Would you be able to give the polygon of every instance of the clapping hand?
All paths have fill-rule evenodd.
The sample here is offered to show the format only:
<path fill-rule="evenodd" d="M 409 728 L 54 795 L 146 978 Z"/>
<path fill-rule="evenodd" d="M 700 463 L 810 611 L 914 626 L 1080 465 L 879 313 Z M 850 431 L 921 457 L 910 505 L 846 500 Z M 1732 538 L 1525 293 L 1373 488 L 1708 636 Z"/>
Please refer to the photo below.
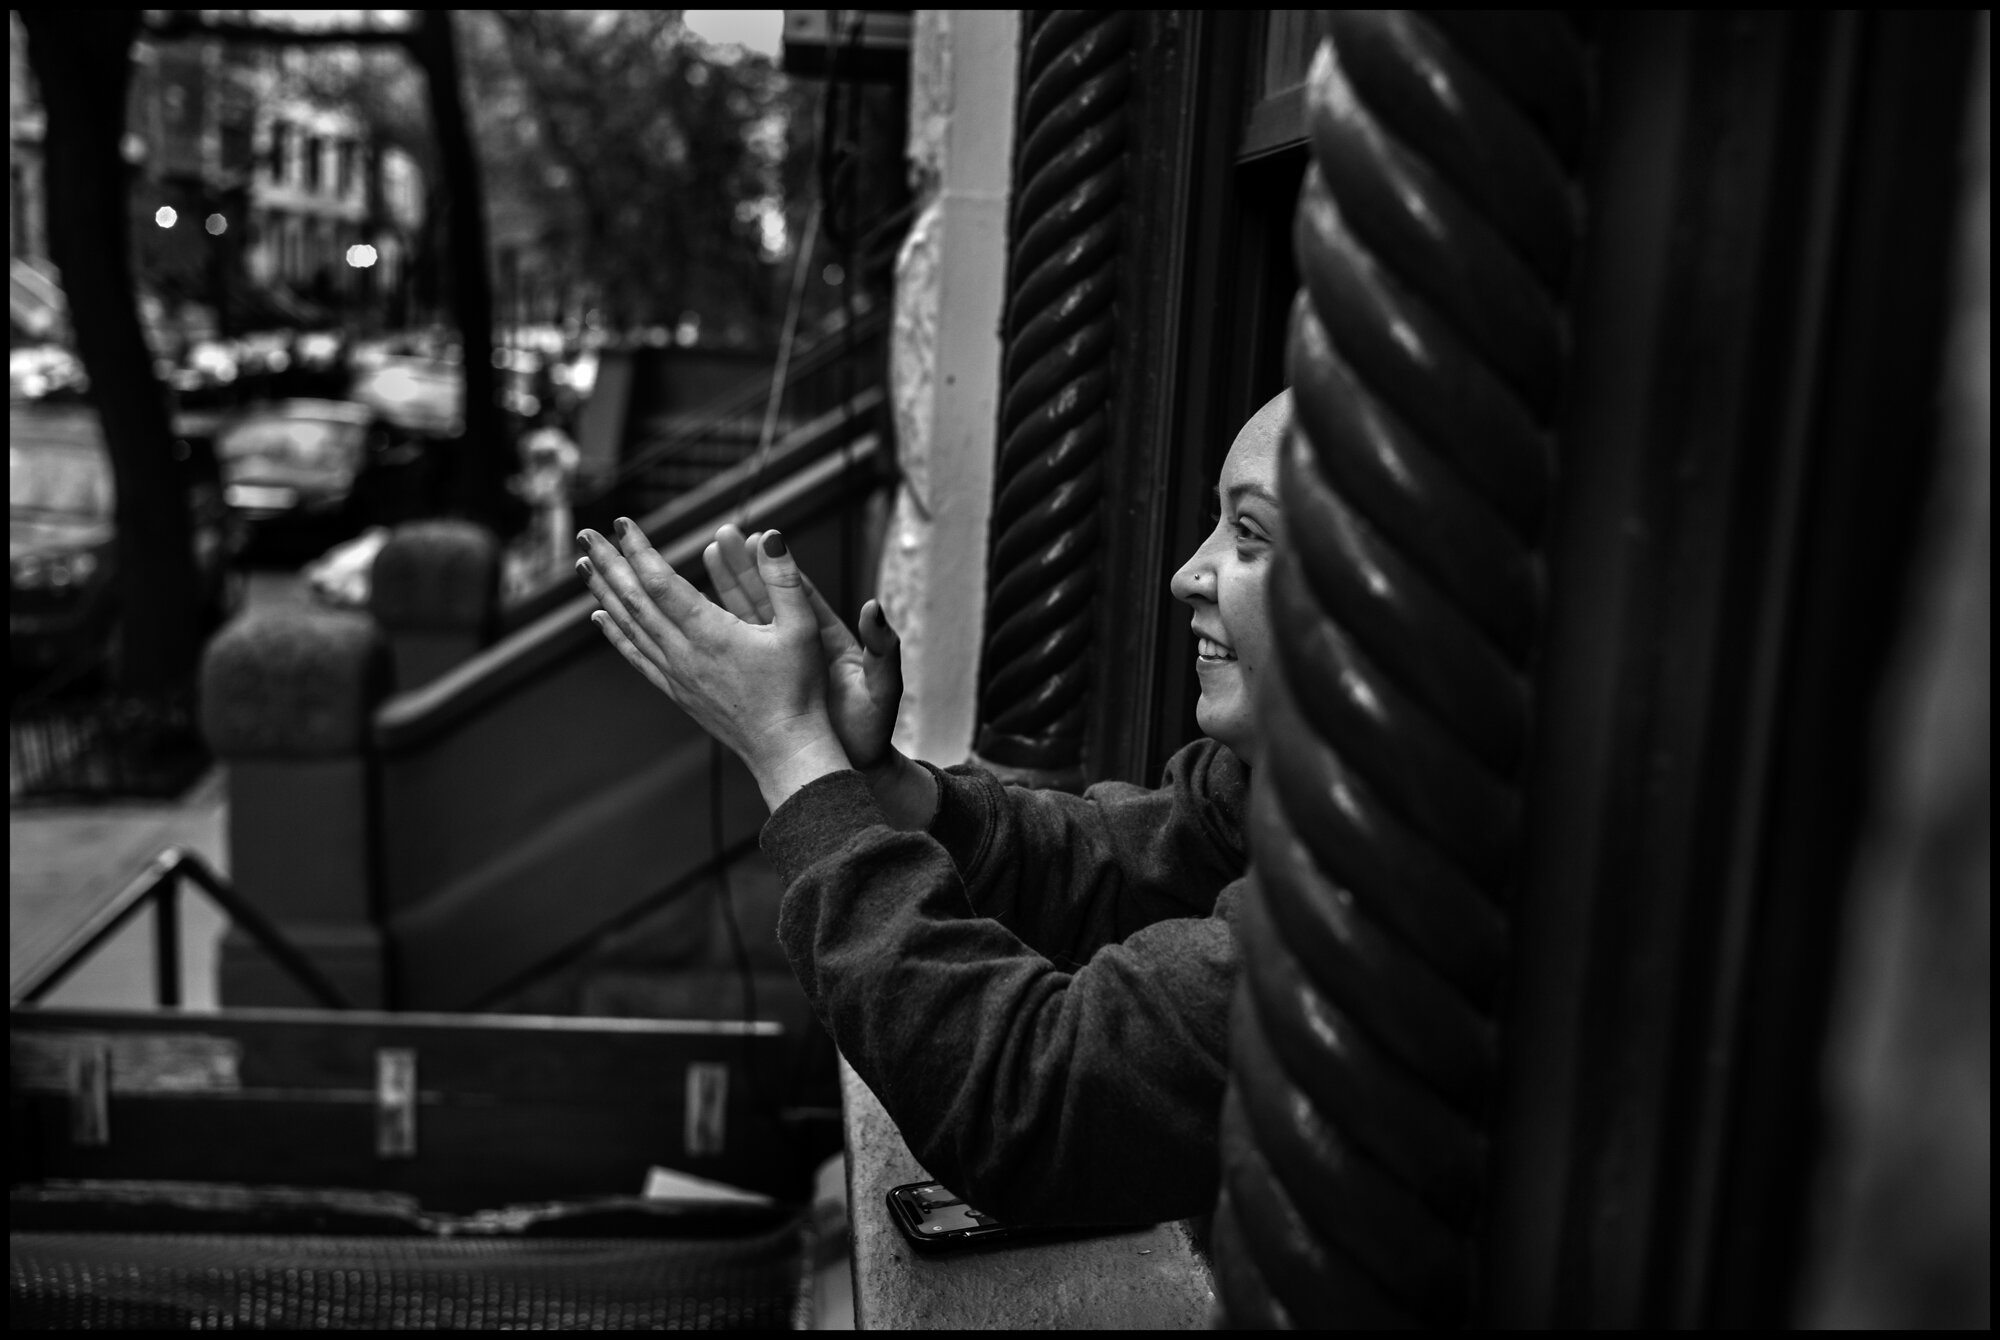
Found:
<path fill-rule="evenodd" d="M 888 623 L 878 599 L 867 600 L 860 612 L 858 638 L 829 606 L 808 577 L 800 574 L 815 617 L 826 669 L 826 701 L 831 725 L 852 766 L 868 775 L 894 762 L 890 742 L 902 693 L 900 639 Z M 772 599 L 757 559 L 763 532 L 746 537 L 734 524 L 724 524 L 701 555 L 722 606 L 746 623 L 768 624 L 775 614 Z"/>
<path fill-rule="evenodd" d="M 773 810 L 808 781 L 850 766 L 828 710 L 828 657 L 813 594 L 779 534 L 765 531 L 754 559 L 745 554 L 747 569 L 756 573 L 766 618 L 754 622 L 709 601 L 662 558 L 635 525 L 620 517 L 617 546 L 590 529 L 577 536 L 588 555 L 576 565 L 603 609 L 591 616 L 622 656 L 702 727 L 743 759 Z M 737 592 L 755 610 L 738 573 Z M 864 688 L 868 678 L 864 659 L 859 675 Z"/>

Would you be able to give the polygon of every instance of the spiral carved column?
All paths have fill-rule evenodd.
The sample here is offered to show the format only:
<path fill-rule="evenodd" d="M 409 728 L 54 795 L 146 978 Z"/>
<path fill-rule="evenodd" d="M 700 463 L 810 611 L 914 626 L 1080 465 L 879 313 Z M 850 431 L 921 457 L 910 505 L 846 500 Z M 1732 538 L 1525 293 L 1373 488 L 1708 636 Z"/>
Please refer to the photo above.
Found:
<path fill-rule="evenodd" d="M 1065 9 L 1033 16 L 1026 44 L 1010 245 L 1009 285 L 996 485 L 976 754 L 1021 780 L 1061 785 L 1079 781 L 1088 688 L 1097 557 L 1101 459 L 1108 445 L 1110 370 L 1134 21 L 1130 13 Z"/>
<path fill-rule="evenodd" d="M 1574 166 L 1589 103 L 1585 50 L 1556 16 L 1337 11 L 1308 78 L 1310 165 L 1296 214 L 1295 251 L 1304 284 L 1293 311 L 1289 356 L 1295 415 L 1280 464 L 1284 532 L 1267 591 L 1278 656 L 1257 704 L 1264 752 L 1252 804 L 1253 887 L 1240 926 L 1246 971 L 1235 1009 L 1214 1252 L 1224 1309 L 1235 1325 L 1460 1325 L 1477 1316 L 1474 1238 L 1479 1229 L 1531 717 L 1533 660 L 1546 597 L 1542 537 L 1557 470 L 1555 417 L 1570 346 L 1563 294 L 1581 232 Z"/>

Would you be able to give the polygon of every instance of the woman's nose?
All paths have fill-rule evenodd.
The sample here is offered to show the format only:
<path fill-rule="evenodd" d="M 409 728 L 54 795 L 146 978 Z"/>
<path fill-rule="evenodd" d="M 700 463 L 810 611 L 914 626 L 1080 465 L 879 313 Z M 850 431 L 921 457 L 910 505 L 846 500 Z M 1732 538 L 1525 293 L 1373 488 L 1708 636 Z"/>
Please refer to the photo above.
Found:
<path fill-rule="evenodd" d="M 1205 548 L 1191 556 L 1173 576 L 1170 582 L 1170 592 L 1175 598 L 1190 604 L 1213 600 L 1213 574 L 1205 558 Z"/>

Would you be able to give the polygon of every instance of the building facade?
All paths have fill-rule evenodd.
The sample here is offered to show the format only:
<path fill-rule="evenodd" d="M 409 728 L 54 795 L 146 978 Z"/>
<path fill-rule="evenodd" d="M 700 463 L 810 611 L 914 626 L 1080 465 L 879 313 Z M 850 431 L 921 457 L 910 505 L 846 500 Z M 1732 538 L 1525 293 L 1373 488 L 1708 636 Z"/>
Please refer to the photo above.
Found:
<path fill-rule="evenodd" d="M 1984 1055 L 1988 820 L 1892 897 L 1858 841 L 1870 824 L 1909 859 L 1984 795 L 1990 766 L 1937 736 L 1895 732 L 1890 650 L 1923 665 L 1982 741 L 1983 616 L 1942 616 L 1939 601 L 1974 579 L 1962 556 L 1985 551 L 1988 21 L 1925 15 L 1030 11 L 1017 37 L 962 11 L 918 11 L 912 40 L 912 157 L 927 195 L 900 268 L 893 387 L 904 493 L 885 549 L 884 599 L 905 636 L 911 743 L 929 758 L 978 756 L 1025 781 L 1148 782 L 1193 729 L 1193 646 L 1161 580 L 1205 527 L 1200 503 L 1236 424 L 1282 386 L 1298 402 L 1274 570 L 1280 673 L 1260 693 L 1272 751 L 1261 771 L 1222 1193 L 1212 1226 L 1223 1309 L 1239 1325 L 1771 1325 L 1833 1315 L 1985 1317 L 1984 1063 L 1972 1089 L 1951 1089 L 1966 1057 Z M 1925 1232 L 1952 1303 L 1888 1264 L 1891 1214 L 1938 1205 L 1955 1228 Z M 918 1308 L 908 1271 L 857 1261 L 864 1306 Z M 1868 998 L 1909 1065 L 1835 1027 L 1837 1003 Z M 1912 810 L 1878 760 L 1959 780 Z M 1896 919 L 1905 946 L 1840 938 L 1844 915 Z M 1931 984 L 1892 1007 L 1869 983 L 1915 973 Z M 1057 397 L 1071 434 L 1036 439 L 1036 404 Z M 858 1242 L 879 1211 L 873 1185 L 854 1188 Z M 1968 917 L 1982 948 L 1962 961 L 1942 948 Z M 1907 1096 L 1957 1092 L 1953 1116 L 1933 1118 Z M 1884 1261 L 1863 1286 L 1825 1253 Z M 1918 542 L 1926 514 L 1956 518 L 1949 540 Z M 1958 1018 L 1957 1032 L 1917 1042 L 1918 1019 Z M 1916 561 L 1936 545 L 1962 565 L 1925 572 Z M 1896 1129 L 1936 1132 L 1922 1163 Z"/>
<path fill-rule="evenodd" d="M 331 319 L 394 320 L 406 311 L 410 260 L 421 237 L 425 213 L 423 175 L 413 156 L 372 136 L 353 111 L 284 92 L 286 66 L 311 54 L 196 39 L 142 40 L 134 44 L 124 155 L 130 172 L 128 195 L 137 273 L 150 324 L 165 324 L 183 341 L 219 332 Z M 48 271 L 40 144 L 42 115 L 18 21 L 10 20 L 10 257 Z"/>
<path fill-rule="evenodd" d="M 250 184 L 246 270 L 256 282 L 294 292 L 321 306 L 387 309 L 398 301 L 424 219 L 422 174 L 411 155 L 372 136 L 352 113 L 291 98 L 262 104 L 254 130 L 255 162 Z"/>

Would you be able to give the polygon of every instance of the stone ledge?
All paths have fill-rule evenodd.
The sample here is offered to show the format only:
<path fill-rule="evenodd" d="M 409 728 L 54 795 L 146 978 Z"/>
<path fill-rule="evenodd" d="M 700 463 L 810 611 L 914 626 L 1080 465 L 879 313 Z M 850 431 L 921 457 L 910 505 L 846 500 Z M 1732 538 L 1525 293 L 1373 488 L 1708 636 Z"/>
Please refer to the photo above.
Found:
<path fill-rule="evenodd" d="M 1212 1275 L 1187 1223 L 1176 1222 L 1096 1237 L 1029 1244 L 930 1257 L 914 1253 L 890 1219 L 884 1196 L 892 1186 L 930 1179 L 930 1174 L 914 1159 L 890 1117 L 843 1058 L 840 1068 L 845 1120 L 856 1326 L 863 1329 L 1205 1329 L 1215 1306 Z"/>

